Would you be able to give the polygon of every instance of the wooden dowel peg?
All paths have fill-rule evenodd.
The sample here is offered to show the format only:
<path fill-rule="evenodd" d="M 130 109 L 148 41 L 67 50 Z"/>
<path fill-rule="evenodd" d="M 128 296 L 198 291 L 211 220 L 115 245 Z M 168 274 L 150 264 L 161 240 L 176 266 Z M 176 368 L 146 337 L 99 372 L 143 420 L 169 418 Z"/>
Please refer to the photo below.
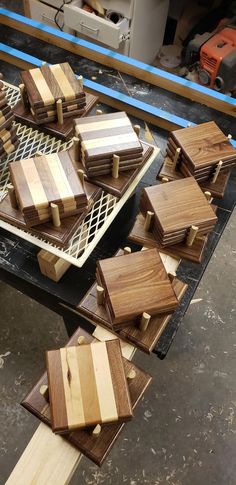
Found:
<path fill-rule="evenodd" d="M 100 435 L 101 431 L 101 425 L 99 424 L 98 423 L 94 429 L 93 428 L 92 434 L 93 436 L 98 437 Z"/>
<path fill-rule="evenodd" d="M 143 313 L 140 321 L 139 328 L 140 330 L 144 332 L 148 327 L 151 317 L 148 313 L 144 312 Z"/>
<path fill-rule="evenodd" d="M 82 75 L 79 75 L 77 78 L 82 89 L 83 89 L 83 82 L 84 80 Z"/>
<path fill-rule="evenodd" d="M 77 172 L 78 175 L 82 186 L 84 189 L 85 174 L 83 170 L 81 169 L 80 168 Z"/>
<path fill-rule="evenodd" d="M 86 344 L 86 340 L 85 336 L 81 335 L 82 336 L 79 336 L 77 340 L 77 344 L 80 345 Z"/>
<path fill-rule="evenodd" d="M 53 224 L 56 227 L 60 227 L 61 224 L 60 217 L 59 209 L 57 204 L 52 203 L 50 204 L 51 210 L 51 212 Z"/>
<path fill-rule="evenodd" d="M 136 376 L 136 372 L 133 367 L 129 372 L 127 376 L 128 377 L 126 378 L 131 380 L 135 378 Z"/>
<path fill-rule="evenodd" d="M 104 112 L 100 109 L 97 109 L 96 111 L 96 115 L 102 115 L 103 113 Z"/>
<path fill-rule="evenodd" d="M 137 136 L 140 137 L 140 132 L 141 128 L 140 125 L 134 125 L 133 128 Z"/>
<path fill-rule="evenodd" d="M 176 277 L 176 272 L 169 272 L 168 275 L 169 279 L 171 282 L 171 284 Z"/>
<path fill-rule="evenodd" d="M 8 184 L 7 187 L 7 189 L 10 201 L 11 207 L 14 209 L 18 209 L 18 205 L 16 195 L 14 186 L 12 184 Z"/>
<path fill-rule="evenodd" d="M 19 86 L 21 98 L 23 104 L 26 109 L 28 106 L 28 101 L 26 89 L 24 84 L 20 84 Z"/>
<path fill-rule="evenodd" d="M 129 247 L 124 247 L 124 248 L 123 252 L 124 250 L 124 255 L 130 254 L 131 252 L 131 248 Z"/>
<path fill-rule="evenodd" d="M 227 137 L 229 141 L 232 139 L 232 135 L 230 134 L 228 134 Z"/>
<path fill-rule="evenodd" d="M 169 178 L 165 177 L 162 177 L 161 179 L 161 183 L 165 183 L 169 182 Z"/>
<path fill-rule="evenodd" d="M 80 160 L 80 155 L 79 151 L 80 147 L 80 142 L 79 137 L 78 139 L 75 135 L 72 140 L 73 140 L 73 154 L 74 162 L 79 162 Z"/>
<path fill-rule="evenodd" d="M 37 151 L 34 156 L 37 157 L 45 155 L 40 151 Z"/>
<path fill-rule="evenodd" d="M 212 195 L 210 191 L 205 191 L 204 194 L 206 198 L 210 203 L 212 196 Z"/>
<path fill-rule="evenodd" d="M 177 148 L 175 151 L 174 159 L 173 160 L 173 165 L 175 169 L 181 152 L 181 148 Z"/>
<path fill-rule="evenodd" d="M 49 390 L 48 385 L 41 385 L 40 390 L 41 391 L 39 391 L 42 396 L 48 401 L 49 401 Z"/>
<path fill-rule="evenodd" d="M 96 289 L 97 303 L 98 305 L 102 305 L 103 304 L 104 296 L 104 288 L 98 285 L 97 285 Z"/>
<path fill-rule="evenodd" d="M 147 210 L 146 215 L 144 226 L 145 231 L 149 231 L 151 226 L 152 221 L 154 214 L 153 212 L 149 211 L 148 212 Z"/>
<path fill-rule="evenodd" d="M 112 173 L 112 177 L 116 179 L 119 178 L 119 167 L 120 157 L 114 154 L 113 157 Z"/>
<path fill-rule="evenodd" d="M 187 242 L 187 246 L 192 246 L 193 243 L 197 235 L 199 227 L 198 229 L 198 227 L 193 225 L 190 229 L 188 234 L 186 244 Z"/>
<path fill-rule="evenodd" d="M 220 172 L 221 168 L 223 164 L 223 162 L 221 161 L 219 161 L 216 168 L 215 172 L 212 179 L 211 183 L 215 183 L 217 179 Z"/>
<path fill-rule="evenodd" d="M 62 105 L 62 101 L 60 98 L 56 103 L 57 112 L 57 116 L 59 125 L 63 125 L 63 114 Z"/>

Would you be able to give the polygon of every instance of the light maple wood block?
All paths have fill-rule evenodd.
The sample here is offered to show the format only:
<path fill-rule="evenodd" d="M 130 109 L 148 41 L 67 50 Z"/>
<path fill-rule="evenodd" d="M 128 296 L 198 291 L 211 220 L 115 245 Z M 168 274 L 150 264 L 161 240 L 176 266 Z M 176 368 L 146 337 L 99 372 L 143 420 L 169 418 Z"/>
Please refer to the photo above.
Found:
<path fill-rule="evenodd" d="M 42 250 L 38 253 L 37 257 L 41 273 L 56 282 L 58 282 L 69 268 L 71 265 L 70 263 L 59 257 L 54 255 L 46 250 Z"/>

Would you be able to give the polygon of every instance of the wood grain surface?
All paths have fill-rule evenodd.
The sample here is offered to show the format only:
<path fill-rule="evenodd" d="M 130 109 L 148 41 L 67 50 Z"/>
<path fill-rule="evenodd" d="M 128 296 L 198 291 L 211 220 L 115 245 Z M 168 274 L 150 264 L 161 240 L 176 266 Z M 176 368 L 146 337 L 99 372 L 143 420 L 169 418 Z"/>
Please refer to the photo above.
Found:
<path fill-rule="evenodd" d="M 119 340 L 114 341 L 94 343 L 77 346 L 67 347 L 61 349 L 46 352 L 47 371 L 48 375 L 50 403 L 52 416 L 52 428 L 54 432 L 61 433 L 98 424 L 125 421 L 132 417 L 132 410 L 123 364 Z"/>

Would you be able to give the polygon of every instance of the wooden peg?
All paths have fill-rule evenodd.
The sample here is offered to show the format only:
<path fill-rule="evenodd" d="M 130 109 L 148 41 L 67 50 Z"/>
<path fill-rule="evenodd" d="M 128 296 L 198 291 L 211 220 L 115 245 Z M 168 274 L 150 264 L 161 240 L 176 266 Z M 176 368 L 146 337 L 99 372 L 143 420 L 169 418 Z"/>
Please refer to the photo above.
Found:
<path fill-rule="evenodd" d="M 193 225 L 190 229 L 188 234 L 186 244 L 187 242 L 187 246 L 192 246 L 193 243 L 197 235 L 199 227 L 198 229 L 198 227 Z"/>
<path fill-rule="evenodd" d="M 165 183 L 169 182 L 169 178 L 165 177 L 162 177 L 161 179 L 161 183 Z"/>
<path fill-rule="evenodd" d="M 181 152 L 181 148 L 180 147 L 176 149 L 175 152 L 175 153 L 173 161 L 173 167 L 176 168 L 177 163 Z"/>
<path fill-rule="evenodd" d="M 144 332 L 148 327 L 151 317 L 148 313 L 144 312 L 143 313 L 140 321 L 139 328 L 140 330 Z"/>
<path fill-rule="evenodd" d="M 77 342 L 78 345 L 81 345 L 86 343 L 86 339 L 85 336 L 82 335 L 78 337 Z"/>
<path fill-rule="evenodd" d="M 97 303 L 98 305 L 102 305 L 103 304 L 104 296 L 104 288 L 98 285 L 97 285 L 96 289 Z"/>
<path fill-rule="evenodd" d="M 80 74 L 77 78 L 82 89 L 83 89 L 83 76 L 81 75 Z"/>
<path fill-rule="evenodd" d="M 141 128 L 140 125 L 134 125 L 133 128 L 137 136 L 140 137 L 140 132 Z"/>
<path fill-rule="evenodd" d="M 211 183 L 215 183 L 217 179 L 220 172 L 221 168 L 223 164 L 222 160 L 221 162 L 220 160 L 219 163 L 218 163 L 214 174 L 212 179 Z"/>
<path fill-rule="evenodd" d="M 60 98 L 56 103 L 57 112 L 57 116 L 59 125 L 63 125 L 63 114 L 62 105 L 62 101 Z"/>
<path fill-rule="evenodd" d="M 60 217 L 59 209 L 57 204 L 52 203 L 50 204 L 51 210 L 51 212 L 53 224 L 56 227 L 60 227 L 61 224 Z"/>
<path fill-rule="evenodd" d="M 169 279 L 171 282 L 171 284 L 176 277 L 176 272 L 169 272 L 168 275 Z"/>
<path fill-rule="evenodd" d="M 18 205 L 16 195 L 14 186 L 12 184 L 8 184 L 7 187 L 7 189 L 10 201 L 11 207 L 14 209 L 18 209 Z"/>
<path fill-rule="evenodd" d="M 129 372 L 127 376 L 128 377 L 126 378 L 131 380 L 135 378 L 136 376 L 136 372 L 133 367 Z"/>
<path fill-rule="evenodd" d="M 189 122 L 187 125 L 187 128 L 192 126 L 193 125 Z"/>
<path fill-rule="evenodd" d="M 80 160 L 80 155 L 79 151 L 80 147 L 80 142 L 79 137 L 78 139 L 75 135 L 72 140 L 73 140 L 73 154 L 74 162 L 79 162 Z"/>
<path fill-rule="evenodd" d="M 129 247 L 124 247 L 124 248 L 123 252 L 124 250 L 124 255 L 130 254 L 131 252 L 131 248 Z"/>
<path fill-rule="evenodd" d="M 154 213 L 150 211 L 148 211 L 147 210 L 146 215 L 144 226 L 145 231 L 149 231 L 151 226 L 152 219 L 154 215 Z"/>
<path fill-rule="evenodd" d="M 112 177 L 116 179 L 119 178 L 119 167 L 120 157 L 114 154 L 113 157 L 112 173 Z"/>
<path fill-rule="evenodd" d="M 100 109 L 97 109 L 96 111 L 96 115 L 102 115 L 103 113 L 104 112 Z"/>
<path fill-rule="evenodd" d="M 232 135 L 230 134 L 228 134 L 227 137 L 229 141 L 232 139 Z"/>
<path fill-rule="evenodd" d="M 49 390 L 48 385 L 41 385 L 40 390 L 41 391 L 39 391 L 42 396 L 48 401 L 49 401 Z"/>
<path fill-rule="evenodd" d="M 101 431 L 101 425 L 99 424 L 98 423 L 94 429 L 93 428 L 92 434 L 93 436 L 98 437 L 100 435 Z"/>
<path fill-rule="evenodd" d="M 210 191 L 205 191 L 204 194 L 206 198 L 210 203 L 212 196 L 212 195 Z"/>
<path fill-rule="evenodd" d="M 37 151 L 34 156 L 36 157 L 43 156 L 43 153 L 41 151 Z"/>
<path fill-rule="evenodd" d="M 19 87 L 20 90 L 21 100 L 25 108 L 29 107 L 28 106 L 28 101 L 26 89 L 24 84 L 20 84 Z"/>
<path fill-rule="evenodd" d="M 78 175 L 82 186 L 84 189 L 85 174 L 83 170 L 81 169 L 80 168 L 77 172 Z"/>

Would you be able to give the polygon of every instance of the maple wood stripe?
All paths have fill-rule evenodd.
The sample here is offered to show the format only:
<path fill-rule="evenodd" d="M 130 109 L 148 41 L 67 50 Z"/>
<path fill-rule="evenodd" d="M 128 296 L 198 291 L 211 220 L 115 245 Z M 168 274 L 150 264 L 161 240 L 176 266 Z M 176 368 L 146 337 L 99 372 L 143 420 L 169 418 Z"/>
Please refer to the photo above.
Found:
<path fill-rule="evenodd" d="M 67 151 L 63 151 L 58 154 L 58 156 L 59 156 L 62 169 L 64 172 L 69 184 L 73 194 L 77 197 L 79 196 L 81 201 L 82 202 L 86 203 L 87 199 L 84 189 L 79 178 L 75 172 L 75 170 Z"/>
<path fill-rule="evenodd" d="M 52 420 L 53 430 L 58 431 L 64 429 L 65 421 L 67 419 L 66 410 L 66 404 L 64 391 L 63 386 L 60 385 L 63 373 L 61 360 L 61 356 L 59 352 L 53 350 L 46 352 L 46 358 L 47 370 L 52 370 L 53 379 L 50 379 L 50 374 L 51 373 L 47 372 L 48 378 L 51 415 Z M 57 412 L 57 402 L 59 401 L 61 405 L 61 410 L 64 410 L 64 412 L 60 411 L 60 413 Z"/>
<path fill-rule="evenodd" d="M 36 157 L 34 158 L 34 162 L 40 178 L 42 182 L 46 196 L 49 202 L 58 199 L 60 199 L 60 194 L 56 185 L 48 164 L 46 156 L 39 156 L 41 157 Z"/>
<path fill-rule="evenodd" d="M 123 417 L 128 416 L 132 413 L 132 409 L 129 397 L 129 393 L 127 391 L 127 386 L 125 389 L 122 384 L 122 383 L 126 381 L 122 356 L 121 354 L 120 343 L 118 339 L 109 342 L 109 346 L 107 346 L 107 351 L 110 367 L 113 387 L 115 398 L 118 414 L 121 418 L 122 415 Z M 120 370 L 120 374 L 117 373 L 117 368 L 121 369 Z M 120 396 L 122 392 L 122 397 Z"/>
<path fill-rule="evenodd" d="M 61 68 L 60 65 L 53 65 L 49 67 L 51 68 L 50 69 L 61 91 L 62 91 L 64 100 L 66 101 L 75 99 L 76 95 L 76 94 L 65 74 Z"/>
<path fill-rule="evenodd" d="M 48 200 L 46 195 L 39 175 L 35 166 L 34 159 L 30 158 L 25 160 L 20 161 L 21 166 L 24 173 L 25 179 L 30 191 L 33 202 L 35 206 L 36 210 L 46 208 L 48 207 Z"/>
<path fill-rule="evenodd" d="M 82 141 L 101 139 L 101 138 L 106 139 L 108 136 L 115 137 L 119 135 L 127 134 L 127 138 L 131 135 L 135 134 L 133 129 L 132 126 L 126 126 L 128 125 L 115 128 L 103 129 L 96 130 L 89 132 L 83 133 L 82 138 L 81 136 Z M 138 143 L 138 139 L 136 135 L 136 140 Z"/>
<path fill-rule="evenodd" d="M 105 120 L 90 122 L 91 121 L 88 122 L 89 118 L 86 119 L 87 123 L 79 123 L 75 125 L 76 131 L 79 134 L 89 133 L 94 131 L 96 132 L 100 130 L 108 130 L 116 128 L 127 127 L 125 128 L 130 127 L 130 122 L 128 118 L 119 118 L 112 120 Z"/>
<path fill-rule="evenodd" d="M 48 65 L 43 65 L 41 68 L 41 70 L 42 74 L 45 79 L 45 80 L 49 87 L 50 85 L 50 89 L 54 98 L 54 105 L 55 107 L 55 103 L 58 99 L 62 99 L 63 101 L 64 96 L 63 92 L 59 84 L 57 83 L 53 74 L 50 66 Z"/>
<path fill-rule="evenodd" d="M 3 144 L 9 140 L 11 136 L 11 132 L 8 130 L 2 130 L 2 132 L 0 132 L 1 145 L 2 144 Z"/>
<path fill-rule="evenodd" d="M 40 69 L 36 68 L 29 71 L 29 72 L 33 80 L 37 90 L 39 93 L 45 106 L 52 104 L 56 101 L 55 100 L 52 93 L 47 84 L 44 78 Z"/>
<path fill-rule="evenodd" d="M 140 142 L 138 142 L 136 133 L 129 133 L 127 134 L 123 134 L 115 136 L 114 135 L 110 136 L 108 136 L 105 138 L 98 138 L 85 141 L 87 142 L 82 141 L 81 146 L 87 150 L 94 148 L 104 147 L 111 146 L 116 146 L 116 147 L 124 143 L 124 147 L 121 147 L 125 150 L 126 146 L 132 143 L 135 144 L 134 149 L 140 146 L 140 150 L 141 148 Z"/>
<path fill-rule="evenodd" d="M 28 187 L 26 183 L 24 172 L 22 167 L 20 163 L 18 162 L 10 162 L 9 166 L 11 177 L 12 182 L 15 188 L 20 206 L 22 210 L 25 204 L 29 206 L 33 206 L 33 200 L 30 192 Z M 21 194 L 23 194 L 24 200 L 24 202 L 23 202 Z"/>
<path fill-rule="evenodd" d="M 49 167 L 50 171 L 58 190 L 61 199 L 64 199 L 65 202 L 69 201 L 73 202 L 74 195 L 72 191 L 64 171 L 61 165 L 60 159 L 58 155 L 59 154 L 48 154 L 47 157 L 49 163 Z"/>
<path fill-rule="evenodd" d="M 91 349 L 87 346 L 82 345 L 77 347 L 78 365 L 80 379 L 82 399 L 83 403 L 87 403 L 83 407 L 84 411 L 85 423 L 90 424 L 96 424 L 101 422 L 101 418 L 99 402 L 94 371 L 93 359 Z"/>
<path fill-rule="evenodd" d="M 63 383 L 65 399 L 67 417 L 68 429 L 74 429 L 77 427 L 79 422 L 82 426 L 86 424 L 85 419 L 82 398 L 81 385 L 79 371 L 77 361 L 77 347 L 69 347 L 60 349 Z"/>
<path fill-rule="evenodd" d="M 91 348 L 93 360 L 96 383 L 102 421 L 106 422 L 118 420 L 118 416 L 114 392 L 112 382 L 111 374 L 109 366 L 109 362 L 105 342 L 100 342 L 92 345 L 91 344 Z"/>
<path fill-rule="evenodd" d="M 80 98 L 84 96 L 84 93 L 83 88 L 78 80 L 75 75 L 72 69 L 68 63 L 61 63 L 60 66 L 63 71 L 66 75 L 66 76 L 72 87 L 76 95 L 76 97 L 79 97 Z"/>

